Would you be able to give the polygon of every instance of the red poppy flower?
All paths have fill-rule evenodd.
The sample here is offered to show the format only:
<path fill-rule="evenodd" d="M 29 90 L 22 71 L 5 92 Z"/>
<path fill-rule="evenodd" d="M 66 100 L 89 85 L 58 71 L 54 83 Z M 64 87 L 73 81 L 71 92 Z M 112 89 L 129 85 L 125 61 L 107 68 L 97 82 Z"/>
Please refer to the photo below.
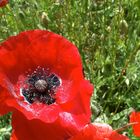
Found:
<path fill-rule="evenodd" d="M 132 123 L 136 122 L 138 124 L 135 124 L 132 126 L 134 134 L 139 137 L 140 137 L 140 112 L 135 112 L 135 111 L 131 113 L 130 116 L 130 122 Z"/>
<path fill-rule="evenodd" d="M 0 7 L 4 7 L 8 2 L 8 0 L 0 0 Z"/>
<path fill-rule="evenodd" d="M 90 122 L 90 118 L 91 114 L 90 109 L 90 99 L 93 88 L 89 81 L 85 80 L 83 75 L 82 68 L 82 64 L 80 56 L 77 49 L 74 45 L 64 38 L 58 35 L 48 31 L 38 30 L 29 31 L 23 32 L 16 36 L 11 37 L 7 40 L 1 44 L 0 51 L 0 109 L 0 113 L 4 114 L 10 111 L 14 112 L 13 113 L 12 118 L 12 124 L 13 130 L 11 139 L 30 140 L 34 139 L 37 140 L 42 140 L 46 139 L 53 140 L 60 140 L 65 139 L 75 134 L 82 129 L 84 125 Z"/>
<path fill-rule="evenodd" d="M 83 130 L 73 137 L 68 140 L 130 140 L 127 137 L 117 133 L 117 132 L 112 130 L 112 127 L 106 124 L 94 123 L 92 124 L 90 124 L 86 126 Z"/>

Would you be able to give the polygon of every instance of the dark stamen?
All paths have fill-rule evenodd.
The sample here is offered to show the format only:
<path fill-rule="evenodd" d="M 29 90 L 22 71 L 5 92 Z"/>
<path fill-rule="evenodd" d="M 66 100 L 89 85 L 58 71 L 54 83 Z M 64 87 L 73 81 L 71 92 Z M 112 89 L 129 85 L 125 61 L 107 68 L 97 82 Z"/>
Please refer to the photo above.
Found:
<path fill-rule="evenodd" d="M 54 97 L 56 90 L 56 88 L 60 85 L 60 81 L 58 77 L 54 74 L 49 74 L 49 71 L 47 70 L 45 70 L 41 68 L 37 68 L 32 74 L 28 75 L 28 77 L 26 81 L 27 88 L 26 89 L 24 88 L 22 89 L 22 93 L 25 98 L 27 102 L 31 103 L 31 104 L 35 102 L 38 102 L 50 105 L 51 104 L 55 102 L 55 95 Z"/>

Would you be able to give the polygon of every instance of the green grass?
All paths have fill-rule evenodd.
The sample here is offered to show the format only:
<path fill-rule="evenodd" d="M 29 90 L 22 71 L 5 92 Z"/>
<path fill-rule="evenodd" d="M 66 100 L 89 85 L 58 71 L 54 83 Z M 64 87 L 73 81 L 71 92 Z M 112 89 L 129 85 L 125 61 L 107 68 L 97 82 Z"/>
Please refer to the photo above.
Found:
<path fill-rule="evenodd" d="M 90 80 L 94 85 L 94 94 L 91 101 L 91 105 L 93 113 L 92 121 L 106 122 L 113 126 L 114 130 L 124 125 L 128 122 L 128 117 L 133 108 L 140 111 L 140 40 L 140 0 L 32 0 L 28 1 L 22 0 L 10 0 L 10 3 L 5 7 L 0 9 L 0 42 L 4 41 L 8 36 L 15 35 L 22 31 L 39 28 L 40 29 L 47 29 L 62 35 L 75 44 L 79 49 L 83 62 L 86 78 Z M 9 115 L 0 119 L 0 134 L 2 140 L 6 140 L 9 135 L 7 133 L 11 131 L 9 124 Z M 139 140 L 135 137 L 133 137 L 131 128 L 126 130 L 132 140 Z M 8 127 L 9 128 L 8 132 L 2 131 L 3 129 Z"/>

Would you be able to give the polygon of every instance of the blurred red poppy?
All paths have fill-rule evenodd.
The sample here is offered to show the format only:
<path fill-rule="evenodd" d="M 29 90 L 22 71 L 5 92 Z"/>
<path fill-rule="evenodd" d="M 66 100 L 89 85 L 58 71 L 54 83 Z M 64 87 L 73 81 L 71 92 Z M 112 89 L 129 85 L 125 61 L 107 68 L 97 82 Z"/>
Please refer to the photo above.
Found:
<path fill-rule="evenodd" d="M 0 7 L 4 7 L 9 1 L 7 0 L 0 0 Z"/>
<path fill-rule="evenodd" d="M 108 124 L 92 123 L 94 124 L 90 124 L 88 125 L 75 136 L 69 139 L 70 140 L 130 140 L 127 137 L 117 133 L 118 132 L 113 131 L 111 126 L 107 125 Z"/>
<path fill-rule="evenodd" d="M 139 137 L 140 137 L 140 112 L 137 112 L 133 111 L 130 115 L 130 123 L 135 123 L 135 122 L 137 123 L 132 126 L 134 134 Z"/>
<path fill-rule="evenodd" d="M 42 140 L 46 139 L 55 140 L 60 140 L 68 138 L 72 135 L 76 134 L 80 130 L 82 129 L 84 125 L 90 122 L 91 111 L 90 110 L 90 99 L 92 92 L 93 88 L 89 81 L 85 80 L 83 75 L 82 68 L 82 64 L 80 56 L 77 49 L 74 45 L 64 38 L 54 33 L 48 31 L 38 30 L 32 30 L 23 32 L 16 36 L 11 37 L 7 40 L 1 44 L 0 51 L 0 109 L 0 113 L 4 114 L 10 111 L 14 112 L 13 113 L 12 118 L 12 123 L 13 131 L 11 139 L 16 138 L 22 140 L 29 139 Z"/>

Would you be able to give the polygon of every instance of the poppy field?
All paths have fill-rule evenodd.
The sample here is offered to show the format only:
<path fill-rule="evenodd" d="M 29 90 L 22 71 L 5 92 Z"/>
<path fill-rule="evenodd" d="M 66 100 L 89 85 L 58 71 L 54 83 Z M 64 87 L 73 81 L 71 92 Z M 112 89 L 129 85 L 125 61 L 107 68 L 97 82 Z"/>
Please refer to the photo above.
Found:
<path fill-rule="evenodd" d="M 22 0 L 0 0 L 0 115 L 0 140 L 87 140 L 139 140 L 140 138 L 140 60 L 140 1 L 138 0 L 53 0 L 32 0 L 28 1 Z"/>

